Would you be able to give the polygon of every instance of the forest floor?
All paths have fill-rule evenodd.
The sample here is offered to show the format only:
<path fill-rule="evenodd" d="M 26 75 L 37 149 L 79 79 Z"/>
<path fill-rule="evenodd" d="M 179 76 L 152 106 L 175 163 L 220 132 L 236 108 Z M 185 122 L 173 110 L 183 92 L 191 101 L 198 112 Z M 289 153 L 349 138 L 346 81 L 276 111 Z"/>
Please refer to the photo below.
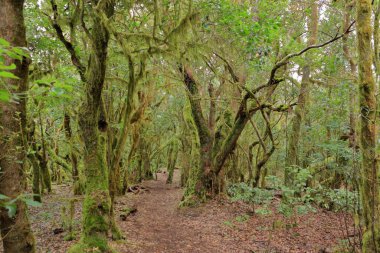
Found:
<path fill-rule="evenodd" d="M 179 253 L 183 252 L 196 253 L 217 253 L 221 252 L 242 253 L 248 253 L 271 252 L 275 253 L 290 252 L 300 253 L 313 252 L 319 253 L 336 252 L 346 252 L 341 245 L 350 235 L 354 234 L 353 228 L 348 224 L 352 224 L 352 218 L 349 214 L 331 212 L 320 209 L 316 212 L 297 217 L 297 226 L 293 227 L 286 226 L 290 221 L 279 214 L 261 215 L 251 215 L 252 207 L 240 202 L 232 202 L 225 198 L 221 198 L 195 208 L 177 208 L 182 196 L 183 190 L 178 186 L 179 176 L 176 171 L 174 183 L 170 186 L 165 183 L 166 173 L 158 173 L 157 180 L 145 181 L 142 185 L 146 189 L 137 194 L 130 193 L 117 199 L 116 212 L 117 222 L 125 236 L 125 240 L 111 242 L 112 246 L 120 252 L 130 253 Z M 63 253 L 78 239 L 71 241 L 64 240 L 67 231 L 59 231 L 67 215 L 70 198 L 70 186 L 54 186 L 54 193 L 43 197 L 43 207 L 30 209 L 30 214 L 32 225 L 37 241 L 39 252 L 48 253 Z M 75 208 L 74 229 L 78 235 L 80 231 L 81 208 L 79 198 Z M 123 220 L 119 217 L 129 207 L 133 207 L 138 210 Z"/>

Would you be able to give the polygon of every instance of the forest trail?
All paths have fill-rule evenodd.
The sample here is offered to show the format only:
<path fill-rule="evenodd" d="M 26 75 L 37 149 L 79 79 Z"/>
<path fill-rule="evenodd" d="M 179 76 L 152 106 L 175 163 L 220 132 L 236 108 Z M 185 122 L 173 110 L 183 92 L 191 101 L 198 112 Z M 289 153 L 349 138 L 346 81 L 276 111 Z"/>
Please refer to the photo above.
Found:
<path fill-rule="evenodd" d="M 302 253 L 337 252 L 333 250 L 345 236 L 344 220 L 349 218 L 343 214 L 328 212 L 311 213 L 299 218 L 297 227 L 288 229 L 272 227 L 274 223 L 287 224 L 282 215 L 277 214 L 264 216 L 257 215 L 251 216 L 247 214 L 252 210 L 250 206 L 240 202 L 231 202 L 223 198 L 209 202 L 196 208 L 178 208 L 183 192 L 179 185 L 180 172 L 175 170 L 173 185 L 166 184 L 167 173 L 157 173 L 157 180 L 146 181 L 141 184 L 148 191 L 138 194 L 128 194 L 118 200 L 119 211 L 126 206 L 132 206 L 137 208 L 135 215 L 129 216 L 126 221 L 119 223 L 121 229 L 126 237 L 126 241 L 112 244 L 119 252 L 138 253 L 255 253 L 273 252 L 280 253 L 287 252 Z"/>
<path fill-rule="evenodd" d="M 137 212 L 133 215 L 129 216 L 125 222 L 120 223 L 120 227 L 124 233 L 127 239 L 127 243 L 120 243 L 114 246 L 122 252 L 167 253 L 192 252 L 221 252 L 217 245 L 213 242 L 209 241 L 207 235 L 208 231 L 202 231 L 196 228 L 196 222 L 188 222 L 194 217 L 199 217 L 199 210 L 193 209 L 181 210 L 177 208 L 182 196 L 183 191 L 179 186 L 179 172 L 175 170 L 173 184 L 166 184 L 167 173 L 157 173 L 157 180 L 143 181 L 142 186 L 147 190 L 139 194 L 128 194 L 128 198 L 122 198 L 118 200 L 119 212 L 123 209 L 125 199 L 129 206 L 137 207 Z"/>
<path fill-rule="evenodd" d="M 233 202 L 223 197 L 213 200 L 194 208 L 178 208 L 184 189 L 179 187 L 179 171 L 175 170 L 173 185 L 166 184 L 167 173 L 157 173 L 157 180 L 144 181 L 141 185 L 147 189 L 137 194 L 131 192 L 116 199 L 116 220 L 126 239 L 118 241 L 110 241 L 111 246 L 120 253 L 268 253 L 318 253 L 347 252 L 343 250 L 334 251 L 341 241 L 347 239 L 347 235 L 355 234 L 351 227 L 346 228 L 345 223 L 352 224 L 352 217 L 348 214 L 331 212 L 319 208 L 317 212 L 297 217 L 297 227 L 285 227 L 290 221 L 272 208 L 272 214 L 266 215 L 251 215 L 252 206 L 239 202 Z M 57 234 L 63 223 L 62 211 L 73 197 L 70 185 L 54 185 L 52 194 L 44 196 L 43 206 L 30 208 L 30 216 L 33 230 L 36 236 L 38 252 L 43 253 L 65 253 L 70 246 L 79 240 L 82 216 L 81 203 L 83 196 L 76 196 L 77 201 L 75 207 L 74 227 L 75 239 L 71 241 L 64 240 L 67 233 L 66 228 Z M 136 207 L 138 211 L 124 220 L 119 216 L 125 212 L 125 208 Z M 271 204 L 274 206 L 280 203 L 276 200 Z"/>

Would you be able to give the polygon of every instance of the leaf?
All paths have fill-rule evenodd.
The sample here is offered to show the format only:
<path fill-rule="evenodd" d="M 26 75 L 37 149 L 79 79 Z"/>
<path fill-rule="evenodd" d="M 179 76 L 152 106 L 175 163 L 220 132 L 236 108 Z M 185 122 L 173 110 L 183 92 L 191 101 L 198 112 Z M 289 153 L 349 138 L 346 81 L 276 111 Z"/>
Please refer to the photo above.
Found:
<path fill-rule="evenodd" d="M 0 194 L 0 200 L 6 200 L 10 198 L 2 194 Z"/>
<path fill-rule="evenodd" d="M 8 47 L 9 45 L 10 47 L 10 43 L 4 39 L 2 38 L 0 38 L 0 45 Z"/>
<path fill-rule="evenodd" d="M 27 52 L 25 48 L 21 48 L 15 47 L 11 50 L 17 54 L 25 57 L 30 58 L 30 57 Z"/>
<path fill-rule="evenodd" d="M 18 54 L 12 51 L 7 50 L 5 53 L 6 53 L 10 58 L 19 60 L 21 61 L 22 60 L 22 56 L 21 56 Z"/>
<path fill-rule="evenodd" d="M 11 96 L 11 94 L 6 90 L 0 89 L 0 101 L 3 101 L 8 102 L 10 100 Z"/>
<path fill-rule="evenodd" d="M 12 70 L 16 69 L 16 65 L 14 64 L 12 64 L 8 66 L 4 65 L 0 65 L 0 70 Z"/>
<path fill-rule="evenodd" d="M 29 198 L 24 198 L 26 199 L 23 199 L 26 204 L 26 205 L 34 207 L 40 207 L 43 205 L 39 202 L 35 201 L 34 200 Z"/>
<path fill-rule="evenodd" d="M 69 85 L 58 82 L 55 84 L 55 87 L 64 89 L 65 90 L 69 92 L 72 92 L 73 91 L 73 87 Z"/>
<path fill-rule="evenodd" d="M 0 71 L 0 77 L 6 78 L 19 79 L 18 77 L 13 74 L 14 73 L 4 71 Z"/>
<path fill-rule="evenodd" d="M 11 203 L 13 204 L 8 204 L 4 207 L 8 210 L 8 216 L 10 217 L 14 217 L 16 213 L 17 207 L 15 203 Z"/>

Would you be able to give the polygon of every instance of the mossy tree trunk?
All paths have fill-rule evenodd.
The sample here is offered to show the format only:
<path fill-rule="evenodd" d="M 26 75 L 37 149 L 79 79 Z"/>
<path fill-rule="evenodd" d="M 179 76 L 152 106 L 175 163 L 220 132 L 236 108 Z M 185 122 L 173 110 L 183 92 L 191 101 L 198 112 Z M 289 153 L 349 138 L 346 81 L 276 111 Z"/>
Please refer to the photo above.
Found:
<path fill-rule="evenodd" d="M 178 155 L 178 147 L 176 143 L 174 142 L 170 144 L 168 148 L 168 161 L 167 166 L 168 176 L 166 182 L 168 184 L 172 184 L 173 180 L 173 177 L 176 164 Z"/>
<path fill-rule="evenodd" d="M 27 156 L 32 166 L 32 172 L 33 178 L 32 185 L 33 199 L 36 201 L 41 202 L 41 198 L 40 177 L 40 168 L 39 159 L 37 158 L 38 150 L 35 138 L 35 125 L 33 120 L 31 120 L 28 125 L 27 130 L 28 149 Z"/>
<path fill-rule="evenodd" d="M 152 168 L 151 160 L 149 154 L 149 145 L 145 138 L 141 136 L 140 139 L 140 141 L 141 149 L 140 149 L 142 161 L 142 179 L 145 180 L 149 180 L 153 179 L 153 175 Z"/>
<path fill-rule="evenodd" d="M 195 194 L 198 198 L 202 199 L 207 196 L 211 196 L 214 195 L 214 191 L 215 189 L 213 184 L 216 180 L 216 175 L 213 170 L 212 165 L 212 159 L 213 161 L 212 152 L 214 139 L 213 138 L 208 127 L 208 123 L 203 115 L 201 103 L 199 96 L 200 96 L 198 88 L 192 72 L 189 67 L 184 67 L 183 72 L 184 82 L 188 90 L 188 96 L 191 107 L 191 110 L 193 118 L 197 131 L 200 145 L 199 144 L 200 162 L 198 174 L 195 177 L 197 181 L 195 184 Z"/>
<path fill-rule="evenodd" d="M 99 15 L 105 15 L 109 17 L 113 16 L 115 1 L 102 1 L 92 0 L 88 4 L 89 11 L 92 13 L 91 18 L 93 25 L 91 31 L 91 45 L 89 59 L 85 74 L 85 90 L 86 94 L 85 99 L 79 113 L 79 121 L 80 135 L 84 142 L 84 174 L 86 179 L 85 188 L 85 198 L 83 204 L 83 229 L 82 238 L 80 242 L 72 247 L 68 252 L 84 252 L 95 248 L 101 252 L 111 252 L 107 242 L 107 237 L 111 222 L 111 201 L 109 193 L 108 168 L 106 162 L 106 138 L 107 122 L 100 116 L 102 92 L 104 85 L 106 71 L 107 53 L 109 38 L 109 33 Z M 95 10 L 92 6 L 97 6 Z"/>
<path fill-rule="evenodd" d="M 78 158 L 73 145 L 73 139 L 71 125 L 71 120 L 70 116 L 66 113 L 64 116 L 64 123 L 65 135 L 69 143 L 70 149 L 70 159 L 72 167 L 73 190 L 75 196 L 76 195 L 82 195 L 81 184 L 79 177 L 78 162 Z"/>
<path fill-rule="evenodd" d="M 291 130 L 289 138 L 289 143 L 288 152 L 286 157 L 285 172 L 285 185 L 290 186 L 292 183 L 292 176 L 290 172 L 290 167 L 299 165 L 298 151 L 299 143 L 301 132 L 301 128 L 305 115 L 307 107 L 308 99 L 310 91 L 310 73 L 311 69 L 310 62 L 311 58 L 306 55 L 305 64 L 302 69 L 302 74 L 301 87 L 299 93 L 297 104 L 294 114 L 295 114 L 291 124 Z M 319 12 L 318 1 L 313 0 L 311 7 L 311 14 L 309 18 L 308 27 L 308 31 L 311 32 L 307 42 L 308 46 L 313 45 L 317 42 L 318 30 L 319 16 Z"/>
<path fill-rule="evenodd" d="M 376 79 L 378 83 L 380 80 L 380 2 L 378 1 L 374 1 L 376 2 L 373 2 L 375 7 L 374 16 L 374 20 L 373 24 L 374 29 L 373 31 L 374 51 L 374 61 L 376 73 Z"/>
<path fill-rule="evenodd" d="M 45 141 L 44 131 L 42 121 L 41 113 L 39 110 L 39 120 L 41 143 L 41 150 L 36 154 L 39 161 L 40 168 L 41 184 L 41 192 L 42 194 L 45 188 L 46 188 L 48 192 L 51 192 L 51 178 L 50 173 L 48 167 L 47 153 L 46 149 L 47 149 Z"/>
<path fill-rule="evenodd" d="M 40 178 L 40 166 L 38 160 L 35 155 L 31 154 L 29 155 L 28 156 L 29 160 L 32 166 L 32 170 L 33 178 L 32 184 L 33 200 L 36 201 L 41 202 L 41 197 Z"/>
<path fill-rule="evenodd" d="M 14 199 L 24 192 L 25 175 L 24 170 L 26 139 L 26 97 L 25 93 L 27 90 L 29 59 L 23 57 L 22 60 L 5 59 L 8 66 L 13 63 L 17 66 L 13 73 L 20 79 L 5 80 L 9 86 L 9 90 L 18 97 L 18 101 L 8 103 L 0 102 L 0 166 L 1 170 L 0 185 L 0 193 Z M 14 217 L 9 217 L 7 210 L 3 208 L 0 211 L 0 226 L 4 252 L 11 252 L 24 253 L 35 252 L 35 242 L 27 215 L 25 202 L 17 201 L 17 211 Z M 0 37 L 10 42 L 11 46 L 23 47 L 27 46 L 23 12 L 24 0 L 1 0 L 0 14 L 1 18 L 0 27 Z"/>
<path fill-rule="evenodd" d="M 185 67 L 182 69 L 183 79 L 188 91 L 188 96 L 195 127 L 198 135 L 200 160 L 199 168 L 194 172 L 192 176 L 196 183 L 188 184 L 195 188 L 194 189 L 185 191 L 185 195 L 189 193 L 193 194 L 201 201 L 208 197 L 212 197 L 219 193 L 218 191 L 219 187 L 218 177 L 227 159 L 231 155 L 235 148 L 238 140 L 247 123 L 254 113 L 256 113 L 260 108 L 260 106 L 247 110 L 247 104 L 251 95 L 248 92 L 243 98 L 236 114 L 235 121 L 227 135 L 223 140 L 219 140 L 220 138 L 214 138 L 210 132 L 208 127 L 208 123 L 203 115 L 199 92 L 197 84 L 190 67 Z M 238 78 L 235 76 L 233 81 L 238 82 Z M 273 93 L 274 89 L 273 90 L 268 96 L 269 96 Z M 216 136 L 219 134 L 217 130 Z M 186 195 L 184 199 L 188 199 Z"/>
<path fill-rule="evenodd" d="M 362 160 L 360 184 L 360 194 L 363 208 L 362 215 L 362 220 L 364 227 L 364 231 L 362 245 L 362 252 L 367 253 L 380 252 L 380 223 L 379 216 L 378 159 L 376 153 L 376 144 L 377 140 L 376 127 L 376 96 L 375 98 L 376 89 L 372 67 L 373 60 L 372 53 L 373 52 L 371 43 L 372 37 L 372 28 L 371 23 L 372 7 L 371 0 L 357 0 L 357 31 L 359 60 L 358 64 L 359 70 L 359 85 L 361 122 L 360 135 L 362 156 Z"/>
<path fill-rule="evenodd" d="M 134 156 L 138 149 L 140 138 L 139 132 L 139 128 L 137 127 L 133 127 L 132 132 L 132 137 L 131 135 L 132 141 L 132 145 L 129 152 L 127 160 L 127 167 L 126 165 L 123 174 L 123 186 L 122 193 L 125 194 L 128 188 L 129 173 L 128 167 L 130 167 L 133 156 Z"/>

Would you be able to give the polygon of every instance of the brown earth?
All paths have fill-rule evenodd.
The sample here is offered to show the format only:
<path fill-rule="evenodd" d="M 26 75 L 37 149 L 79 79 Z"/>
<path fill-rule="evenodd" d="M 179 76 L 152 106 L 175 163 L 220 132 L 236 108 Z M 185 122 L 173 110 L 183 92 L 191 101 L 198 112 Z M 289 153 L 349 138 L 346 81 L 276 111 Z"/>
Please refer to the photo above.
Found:
<path fill-rule="evenodd" d="M 178 185 L 179 172 L 175 172 L 175 182 L 172 186 L 165 183 L 166 173 L 158 173 L 158 180 L 147 181 L 142 184 L 146 189 L 138 194 L 129 193 L 125 196 L 118 198 L 116 207 L 118 224 L 127 239 L 110 243 L 118 252 L 149 253 L 210 253 L 229 252 L 233 253 L 286 252 L 304 253 L 309 252 L 350 252 L 340 245 L 350 235 L 354 234 L 353 228 L 347 224 L 352 224 L 351 216 L 347 214 L 330 212 L 319 209 L 317 212 L 297 217 L 297 226 L 291 228 L 285 224 L 294 224 L 294 219 L 288 220 L 279 214 L 261 215 L 250 215 L 253 208 L 243 203 L 232 202 L 224 197 L 195 208 L 177 208 L 183 192 Z M 54 186 L 55 193 L 43 197 L 44 205 L 40 208 L 32 208 L 30 212 L 31 221 L 38 245 L 38 252 L 49 253 L 64 253 L 75 241 L 64 241 L 66 231 L 55 235 L 52 230 L 62 227 L 62 217 L 68 216 L 63 214 L 63 207 L 67 206 L 71 197 L 69 186 Z M 75 212 L 74 228 L 76 234 L 80 234 L 80 216 L 81 212 L 80 201 L 79 197 Z M 120 217 L 127 207 L 136 207 L 138 211 L 123 221 Z"/>

